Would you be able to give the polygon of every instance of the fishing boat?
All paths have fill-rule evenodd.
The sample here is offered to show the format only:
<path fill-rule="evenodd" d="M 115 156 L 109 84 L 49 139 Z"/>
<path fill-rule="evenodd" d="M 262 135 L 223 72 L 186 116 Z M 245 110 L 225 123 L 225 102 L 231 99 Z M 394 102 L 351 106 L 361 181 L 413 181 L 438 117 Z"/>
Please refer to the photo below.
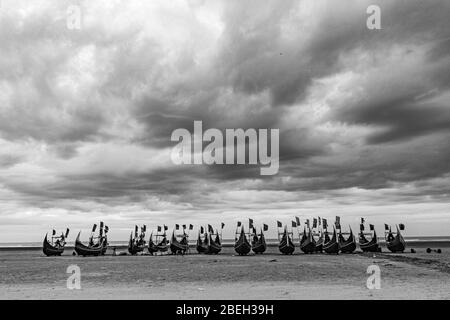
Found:
<path fill-rule="evenodd" d="M 106 252 L 107 248 L 107 242 L 104 230 L 108 231 L 108 227 L 104 226 L 103 222 L 100 222 L 99 236 L 94 236 L 94 232 L 96 231 L 97 225 L 94 223 L 89 240 L 89 244 L 85 245 L 80 241 L 81 230 L 78 234 L 75 243 L 74 251 L 80 256 L 97 256 L 102 255 Z"/>
<path fill-rule="evenodd" d="M 81 231 L 80 231 L 77 236 L 75 243 L 75 247 L 74 249 L 77 254 L 84 257 L 87 256 L 97 256 L 102 255 L 103 249 L 103 243 L 104 239 L 99 240 L 102 242 L 98 243 L 94 243 L 96 244 L 90 243 L 90 244 L 86 246 L 81 242 L 80 237 Z"/>
<path fill-rule="evenodd" d="M 282 234 L 280 239 L 280 236 L 279 239 L 279 244 L 278 246 L 279 250 L 282 254 L 289 255 L 293 254 L 295 250 L 295 246 L 291 237 L 291 234 L 287 231 L 287 227 L 286 225 Z"/>
<path fill-rule="evenodd" d="M 316 241 L 315 239 L 315 252 L 318 253 L 322 253 L 323 249 L 324 239 L 324 234 L 320 232 L 319 237 Z"/>
<path fill-rule="evenodd" d="M 406 245 L 406 243 L 403 237 L 400 232 L 400 230 L 405 230 L 404 229 L 403 223 L 402 226 L 399 230 L 399 227 L 397 225 L 396 228 L 397 232 L 392 232 L 390 227 L 389 232 L 385 235 L 386 239 L 386 245 L 389 251 L 394 252 L 394 253 L 399 252 L 404 252 Z"/>
<path fill-rule="evenodd" d="M 261 254 L 265 252 L 267 247 L 264 235 L 262 229 L 261 230 L 259 237 L 258 236 L 255 232 L 253 235 L 252 244 L 252 251 L 256 254 Z"/>
<path fill-rule="evenodd" d="M 157 243 L 155 247 L 159 253 L 160 252 L 163 253 L 168 251 L 169 246 L 168 241 L 166 237 L 166 235 L 164 235 L 161 240 L 161 241 Z"/>
<path fill-rule="evenodd" d="M 188 236 L 184 233 L 180 241 L 179 242 L 176 235 L 174 230 L 173 232 L 170 244 L 170 249 L 173 255 L 174 254 L 185 254 L 187 250 L 188 252 L 189 247 L 187 237 Z"/>
<path fill-rule="evenodd" d="M 314 253 L 316 249 L 316 243 L 313 237 L 311 229 L 309 229 L 308 233 L 306 233 L 306 229 L 305 227 L 302 236 L 300 240 L 300 250 L 307 254 L 312 253 Z"/>
<path fill-rule="evenodd" d="M 132 232 L 130 235 L 128 246 L 128 251 L 131 255 L 135 255 L 144 251 L 146 242 L 145 239 L 146 225 L 143 225 L 139 234 L 138 233 L 138 228 L 137 224 L 135 227 L 134 238 Z"/>
<path fill-rule="evenodd" d="M 43 253 L 47 256 L 60 256 L 64 251 L 65 246 L 66 242 L 65 240 L 67 237 L 69 233 L 69 229 L 67 228 L 65 234 L 61 234 L 61 236 L 56 236 L 56 232 L 54 229 L 51 238 L 51 242 L 48 241 L 48 234 L 46 234 L 44 239 L 43 242 Z"/>
<path fill-rule="evenodd" d="M 196 245 L 196 249 L 198 253 L 206 253 L 208 250 L 208 237 L 209 239 L 208 233 L 204 233 L 204 239 L 202 239 L 202 234 L 200 230 L 199 229 L 198 236 Z"/>
<path fill-rule="evenodd" d="M 221 239 L 219 235 L 219 233 L 216 233 L 215 239 L 213 241 L 213 235 L 214 234 L 210 233 L 208 235 L 208 248 L 206 252 L 208 254 L 218 254 L 221 250 L 222 248 Z"/>
<path fill-rule="evenodd" d="M 158 250 L 157 246 L 153 241 L 153 231 L 150 235 L 148 243 L 148 251 L 150 255 L 153 255 L 158 252 Z"/>
<path fill-rule="evenodd" d="M 241 229 L 241 233 L 240 231 L 239 238 L 235 241 L 235 245 L 234 248 L 237 254 L 238 253 L 240 255 L 246 255 L 250 252 L 251 248 L 251 245 L 248 240 L 244 230 L 244 228 L 242 225 Z"/>
<path fill-rule="evenodd" d="M 331 238 L 330 240 L 330 238 L 327 230 L 325 230 L 324 235 L 323 251 L 328 254 L 339 254 L 339 242 L 338 242 L 336 229 L 333 226 L 333 234 Z"/>
<path fill-rule="evenodd" d="M 370 224 L 369 226 L 371 233 L 365 233 L 364 230 L 365 230 L 364 223 L 365 222 L 364 218 L 361 218 L 360 230 L 359 237 L 359 243 L 360 249 L 364 252 L 380 252 L 381 250 L 380 246 L 379 245 L 377 235 L 375 230 L 374 225 Z M 370 236 L 370 239 L 369 239 L 365 236 Z"/>
<path fill-rule="evenodd" d="M 350 228 L 349 235 L 347 239 L 345 239 L 343 234 L 340 230 L 339 235 L 339 247 L 341 252 L 344 253 L 353 253 L 356 249 L 356 240 L 351 228 L 350 226 Z"/>

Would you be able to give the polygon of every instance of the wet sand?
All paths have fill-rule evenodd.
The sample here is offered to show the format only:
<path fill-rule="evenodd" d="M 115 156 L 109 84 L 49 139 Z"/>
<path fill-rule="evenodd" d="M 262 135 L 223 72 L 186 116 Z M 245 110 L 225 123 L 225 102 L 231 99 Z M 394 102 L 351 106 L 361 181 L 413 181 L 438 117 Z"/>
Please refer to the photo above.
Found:
<path fill-rule="evenodd" d="M 365 254 L 359 253 L 334 256 L 322 254 L 306 255 L 298 253 L 292 256 L 279 255 L 276 248 L 269 248 L 266 255 L 234 256 L 233 248 L 224 248 L 224 253 L 214 256 L 193 254 L 182 256 L 123 256 L 83 257 L 71 256 L 71 250 L 67 250 L 63 257 L 45 257 L 39 250 L 14 250 L 0 251 L 0 299 L 450 299 L 450 249 L 444 248 L 442 254 L 433 253 L 429 254 L 425 253 L 425 248 L 416 248 L 417 253 L 392 254 L 388 253 Z M 69 276 L 65 271 L 69 265 L 78 265 L 81 271 L 81 290 L 68 290 L 66 283 Z M 369 290 L 366 285 L 368 265 L 379 265 L 381 272 L 381 289 Z"/>

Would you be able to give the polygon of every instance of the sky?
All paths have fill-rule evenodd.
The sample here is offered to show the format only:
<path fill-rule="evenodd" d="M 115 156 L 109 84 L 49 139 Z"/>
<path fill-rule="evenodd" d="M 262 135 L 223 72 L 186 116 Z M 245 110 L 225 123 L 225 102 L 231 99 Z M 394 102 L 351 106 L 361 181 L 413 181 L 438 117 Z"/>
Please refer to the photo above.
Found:
<path fill-rule="evenodd" d="M 92 224 L 102 220 L 109 226 L 111 240 L 125 240 L 136 224 L 146 224 L 149 230 L 166 223 L 171 229 L 175 223 L 200 225 L 225 223 L 224 237 L 233 237 L 236 222 L 252 218 L 258 227 L 265 223 L 269 225 L 268 236 L 276 236 L 276 219 L 288 224 L 297 215 L 302 221 L 319 215 L 333 221 L 336 215 L 341 216 L 341 223 L 357 230 L 360 216 L 374 224 L 381 235 L 384 223 L 406 225 L 405 235 L 450 235 L 450 1 L 416 1 L 330 1 L 218 1 L 214 0 L 166 1 L 111 1 L 1 0 L 0 11 L 0 242 L 40 241 L 48 230 L 71 228 L 73 238 L 80 229 L 86 237 Z M 180 127 L 192 131 L 194 120 L 202 120 L 204 128 L 278 128 L 280 135 L 280 159 L 278 175 L 261 176 L 257 165 L 175 165 L 169 156 L 175 143 L 170 141 L 171 132 Z M 374 4 L 381 8 L 381 29 L 367 29 L 367 7 Z M 81 13 L 80 28 L 69 27 L 75 5 Z"/>

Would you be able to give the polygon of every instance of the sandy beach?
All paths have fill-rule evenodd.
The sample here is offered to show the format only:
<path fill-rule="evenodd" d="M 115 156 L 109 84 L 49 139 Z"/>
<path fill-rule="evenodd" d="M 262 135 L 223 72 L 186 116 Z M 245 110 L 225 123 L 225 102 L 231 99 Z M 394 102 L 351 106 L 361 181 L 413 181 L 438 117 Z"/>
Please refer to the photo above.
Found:
<path fill-rule="evenodd" d="M 82 257 L 72 256 L 70 249 L 61 257 L 46 257 L 38 250 L 9 250 L 0 252 L 0 299 L 206 299 L 450 299 L 450 256 L 448 248 L 444 248 L 443 254 L 425 253 L 425 248 L 416 248 L 417 253 L 393 254 L 389 253 L 365 254 L 359 253 L 334 256 L 321 254 L 311 255 L 296 254 L 292 256 L 279 255 L 276 248 L 270 247 L 265 255 L 235 256 L 232 248 L 224 248 L 223 253 L 215 256 L 193 254 L 182 256 L 124 256 Z M 77 265 L 81 271 L 81 290 L 68 290 L 66 283 L 69 275 L 66 271 L 69 265 Z M 381 288 L 369 290 L 366 285 L 368 267 L 375 264 L 379 266 L 381 271 Z"/>

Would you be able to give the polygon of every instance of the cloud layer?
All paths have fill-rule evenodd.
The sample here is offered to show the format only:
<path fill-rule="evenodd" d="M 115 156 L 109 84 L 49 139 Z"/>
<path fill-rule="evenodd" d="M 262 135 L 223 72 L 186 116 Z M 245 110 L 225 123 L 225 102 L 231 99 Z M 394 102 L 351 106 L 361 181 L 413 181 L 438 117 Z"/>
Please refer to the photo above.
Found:
<path fill-rule="evenodd" d="M 361 215 L 378 224 L 406 222 L 410 234 L 449 234 L 443 226 L 449 223 L 450 133 L 450 5 L 448 1 L 378 1 L 381 11 L 381 31 L 366 28 L 367 8 L 374 1 L 348 1 L 343 7 L 332 1 L 251 1 L 78 1 L 81 12 L 81 30 L 67 29 L 67 10 L 71 1 L 3 1 L 0 13 L 0 241 L 8 241 L 19 230 L 26 228 L 30 240 L 40 240 L 42 233 L 53 226 L 83 228 L 100 219 L 108 221 L 114 237 L 119 241 L 137 221 L 151 225 L 181 222 L 198 224 L 224 220 L 229 228 L 225 236 L 232 236 L 231 225 L 247 216 L 274 224 L 275 218 L 287 222 L 296 214 L 304 217 L 341 215 L 346 222 L 355 224 Z M 280 172 L 274 177 L 259 177 L 259 168 L 252 166 L 175 166 L 170 162 L 171 132 L 177 128 L 193 129 L 193 120 L 202 120 L 204 128 L 280 128 Z"/>

